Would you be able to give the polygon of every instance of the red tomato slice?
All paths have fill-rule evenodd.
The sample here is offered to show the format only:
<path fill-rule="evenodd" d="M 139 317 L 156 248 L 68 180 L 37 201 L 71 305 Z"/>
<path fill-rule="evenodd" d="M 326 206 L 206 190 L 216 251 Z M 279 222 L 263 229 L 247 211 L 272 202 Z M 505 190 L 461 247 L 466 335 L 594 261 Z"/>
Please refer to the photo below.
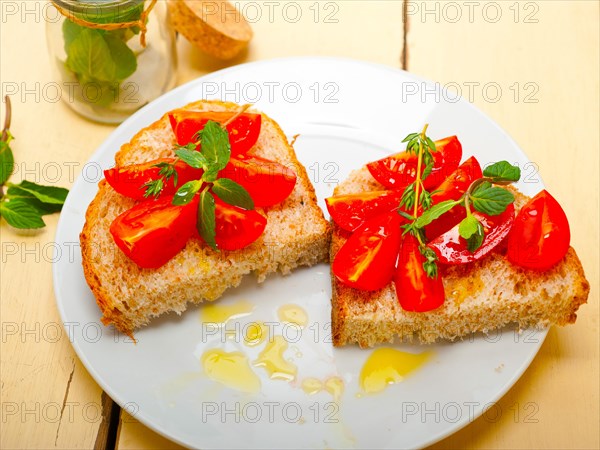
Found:
<path fill-rule="evenodd" d="M 174 158 L 162 158 L 140 164 L 135 164 L 121 167 L 117 167 L 104 171 L 106 181 L 119 193 L 125 196 L 138 200 L 143 200 L 145 191 L 144 184 L 159 178 L 160 167 L 155 167 L 156 164 L 164 162 L 169 163 L 173 162 Z M 174 179 L 170 178 L 165 184 L 161 195 L 172 195 L 176 192 L 178 187 L 189 181 L 201 178 L 202 174 L 202 170 L 193 168 L 182 161 L 178 161 L 175 166 L 178 176 L 177 186 L 174 185 Z"/>
<path fill-rule="evenodd" d="M 473 181 L 482 177 L 482 170 L 480 165 L 475 157 L 471 157 L 463 163 L 437 187 L 436 191 L 432 195 L 433 205 L 448 200 L 458 200 L 466 191 Z M 466 215 L 464 207 L 458 205 L 438 219 L 427 226 L 425 230 L 427 238 L 430 240 L 444 233 L 449 230 L 461 221 Z"/>
<path fill-rule="evenodd" d="M 445 297 L 444 289 L 441 274 L 434 278 L 429 277 L 424 270 L 423 265 L 425 258 L 420 251 L 417 239 L 412 234 L 408 234 L 403 237 L 398 266 L 395 273 L 394 279 L 397 296 L 400 304 L 405 311 L 424 312 L 433 310 L 439 307 L 444 303 Z"/>
<path fill-rule="evenodd" d="M 244 155 L 240 155 L 235 158 L 231 158 L 227 166 L 219 173 L 219 177 L 229 178 L 243 186 L 247 190 L 257 207 L 265 207 L 274 205 L 280 203 L 286 199 L 294 189 L 296 182 L 296 175 L 294 171 L 276 162 L 256 156 Z"/>
<path fill-rule="evenodd" d="M 157 200 L 147 200 L 136 205 L 118 216 L 110 226 L 110 231 L 118 247 L 133 261 L 141 268 L 159 268 L 167 262 L 183 249 L 196 228 L 198 197 L 188 204 L 183 206 L 172 205 L 172 196 L 170 197 L 163 197 Z"/>
<path fill-rule="evenodd" d="M 194 137 L 198 131 L 204 128 L 205 124 L 210 120 L 220 123 L 224 123 L 233 116 L 236 112 L 215 112 L 209 111 L 205 112 L 195 111 L 177 111 L 169 114 L 170 123 L 179 145 L 185 145 L 195 140 Z M 232 155 L 245 154 L 252 148 L 257 141 L 260 133 L 262 116 L 259 114 L 243 113 L 227 125 Z"/>
<path fill-rule="evenodd" d="M 353 234 L 349 238 L 335 256 L 332 267 L 333 272 L 339 281 L 351 287 L 367 291 L 374 291 L 385 287 L 393 278 L 395 265 L 400 245 L 402 231 L 400 227 L 402 220 L 401 216 L 395 212 L 383 214 L 369 220 Z"/>
<path fill-rule="evenodd" d="M 491 216 L 475 211 L 472 214 L 480 221 L 484 228 L 485 234 L 484 240 L 479 249 L 472 253 L 467 249 L 466 240 L 461 237 L 458 230 L 458 224 L 448 231 L 429 242 L 428 246 L 434 250 L 438 257 L 440 263 L 456 265 L 472 262 L 480 259 L 486 255 L 504 240 L 508 234 L 514 222 L 514 205 L 510 204 L 502 214 L 495 216 Z"/>
<path fill-rule="evenodd" d="M 332 218 L 338 226 L 347 231 L 353 232 L 371 218 L 398 208 L 402 197 L 402 191 L 396 190 L 388 190 L 386 191 L 375 191 L 344 195 L 337 196 L 326 198 L 326 206 Z"/>
<path fill-rule="evenodd" d="M 560 205 L 547 191 L 543 190 L 527 203 L 519 212 L 509 235 L 507 256 L 510 261 L 524 268 L 543 271 L 550 268 L 562 260 L 568 251 L 570 244 L 570 228 L 566 215 Z"/>
<path fill-rule="evenodd" d="M 401 152 L 367 164 L 368 169 L 374 178 L 385 187 L 391 189 L 403 189 L 415 180 L 418 162 L 418 158 L 416 154 L 410 154 L 406 152 Z M 444 181 L 458 166 L 462 157 L 462 147 L 460 142 L 456 136 L 452 136 L 435 142 L 437 151 L 433 152 L 434 162 L 434 166 L 431 173 L 424 181 L 424 185 L 427 190 L 431 190 Z"/>
<path fill-rule="evenodd" d="M 218 247 L 223 250 L 236 250 L 241 249 L 255 242 L 262 234 L 266 226 L 267 221 L 266 218 L 254 210 L 247 210 L 231 205 L 227 204 L 216 198 L 216 237 L 215 239 Z"/>

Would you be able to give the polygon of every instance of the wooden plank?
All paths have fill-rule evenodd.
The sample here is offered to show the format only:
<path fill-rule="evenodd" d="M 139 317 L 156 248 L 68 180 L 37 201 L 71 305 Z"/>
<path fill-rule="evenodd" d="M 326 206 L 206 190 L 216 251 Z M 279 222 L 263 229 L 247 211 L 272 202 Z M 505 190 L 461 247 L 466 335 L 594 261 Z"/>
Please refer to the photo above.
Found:
<path fill-rule="evenodd" d="M 472 85 L 472 101 L 511 134 L 538 167 L 547 188 L 561 203 L 570 219 L 573 245 L 578 252 L 592 286 L 588 305 L 581 307 L 577 325 L 562 328 L 552 328 L 539 354 L 521 380 L 494 406 L 503 415 L 496 420 L 491 413 L 435 446 L 441 448 L 599 448 L 598 372 L 598 228 L 598 147 L 598 74 L 599 58 L 598 35 L 598 3 L 585 1 L 561 2 L 533 2 L 466 2 L 411 2 L 407 3 L 408 29 L 408 68 L 412 72 L 440 82 L 443 88 L 459 87 L 466 97 Z"/>
<path fill-rule="evenodd" d="M 1 259 L 0 264 L 0 315 L 2 319 L 2 338 L 0 343 L 2 425 L 0 448 L 92 448 L 96 442 L 98 430 L 102 422 L 102 392 L 79 361 L 72 348 L 57 311 L 53 291 L 51 265 L 54 247 L 54 238 L 58 216 L 54 215 L 46 218 L 47 227 L 36 236 L 18 235 L 3 222 L 0 226 Z M 18 182 L 23 176 L 32 181 L 69 187 L 91 154 L 113 129 L 83 120 L 56 98 L 47 52 L 43 8 L 46 2 L 4 2 L 0 38 L 0 77 L 3 94 L 12 92 L 13 122 L 11 130 L 16 138 L 12 145 L 18 169 L 12 181 Z M 61 257 L 69 257 L 66 250 Z"/>
<path fill-rule="evenodd" d="M 246 51 L 230 61 L 220 61 L 202 53 L 180 36 L 178 44 L 180 63 L 178 74 L 180 84 L 210 72 L 241 63 L 273 58 L 300 56 L 335 56 L 353 58 L 400 67 L 400 57 L 403 44 L 402 2 L 397 0 L 341 1 L 332 1 L 326 0 L 293 2 L 289 1 L 276 2 L 245 0 L 232 2 L 239 6 L 240 11 L 244 12 L 254 31 L 254 37 Z"/>

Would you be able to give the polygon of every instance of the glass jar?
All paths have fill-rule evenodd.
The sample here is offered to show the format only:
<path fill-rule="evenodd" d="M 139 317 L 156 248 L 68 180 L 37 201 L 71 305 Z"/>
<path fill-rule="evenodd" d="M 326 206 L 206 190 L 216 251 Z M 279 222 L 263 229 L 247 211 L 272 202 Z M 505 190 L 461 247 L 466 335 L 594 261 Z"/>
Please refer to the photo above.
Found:
<path fill-rule="evenodd" d="M 47 38 L 51 63 L 62 90 L 62 98 L 78 113 L 90 119 L 106 123 L 119 123 L 146 104 L 174 87 L 176 67 L 175 33 L 170 24 L 166 0 L 52 0 L 53 5 L 58 11 L 55 20 L 47 20 Z"/>

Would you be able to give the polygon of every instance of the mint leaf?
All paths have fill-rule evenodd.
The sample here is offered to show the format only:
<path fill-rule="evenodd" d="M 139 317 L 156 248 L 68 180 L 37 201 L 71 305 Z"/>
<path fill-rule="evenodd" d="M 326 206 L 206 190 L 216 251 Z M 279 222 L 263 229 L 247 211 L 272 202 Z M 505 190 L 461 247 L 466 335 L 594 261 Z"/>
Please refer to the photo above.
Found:
<path fill-rule="evenodd" d="M 0 141 L 0 185 L 4 185 L 12 173 L 14 169 L 14 157 L 11 149 L 7 141 Z"/>
<path fill-rule="evenodd" d="M 108 33 L 103 33 L 99 30 L 84 27 L 73 39 L 66 51 L 67 55 L 66 66 L 78 75 L 81 84 L 82 79 L 87 79 L 91 82 L 118 82 L 130 76 L 137 69 L 137 61 L 135 55 L 125 42 Z"/>
<path fill-rule="evenodd" d="M 186 148 L 181 148 L 175 151 L 175 153 L 180 159 L 190 166 L 198 169 L 205 168 L 208 164 L 207 160 L 203 154 L 195 150 L 191 150 Z"/>
<path fill-rule="evenodd" d="M 125 79 L 132 75 L 137 70 L 137 60 L 135 54 L 123 40 L 116 35 L 109 32 L 104 34 L 104 38 L 109 50 L 113 62 L 115 67 L 115 71 L 112 80 L 106 80 L 109 81 L 120 81 Z"/>
<path fill-rule="evenodd" d="M 16 185 L 10 185 L 7 191 L 5 198 L 14 201 L 23 202 L 36 210 L 41 215 L 46 215 L 61 211 L 63 205 L 55 203 L 44 203 L 37 198 L 30 192 L 22 189 Z"/>
<path fill-rule="evenodd" d="M 475 209 L 483 213 L 490 215 L 498 215 L 505 211 L 506 207 L 511 203 L 514 202 L 514 195 L 507 190 L 500 187 L 493 186 L 488 182 L 484 182 L 478 186 L 470 196 L 470 199 Z"/>
<path fill-rule="evenodd" d="M 429 224 L 436 219 L 451 209 L 456 205 L 460 203 L 460 201 L 451 200 L 447 200 L 433 206 L 429 209 L 423 212 L 417 219 L 414 223 L 415 227 L 422 228 Z"/>
<path fill-rule="evenodd" d="M 489 166 L 484 169 L 483 174 L 486 177 L 491 178 L 495 182 L 509 181 L 514 182 L 519 181 L 520 177 L 520 169 L 518 166 L 514 166 L 506 161 L 500 161 L 496 163 Z"/>
<path fill-rule="evenodd" d="M 225 130 L 216 122 L 209 120 L 204 127 L 201 134 L 201 140 L 202 152 L 210 166 L 208 171 L 213 172 L 213 170 L 219 171 L 225 168 L 225 167 L 229 161 L 231 150 L 227 131 Z"/>
<path fill-rule="evenodd" d="M 78 74 L 87 78 L 105 81 L 112 81 L 115 70 L 108 46 L 99 30 L 88 28 L 83 28 L 72 41 L 66 51 L 67 55 L 66 64 L 69 69 Z"/>
<path fill-rule="evenodd" d="M 478 219 L 472 215 L 468 215 L 467 217 L 460 222 L 458 230 L 461 237 L 468 240 L 471 236 L 477 232 L 477 226 L 479 223 Z"/>
<path fill-rule="evenodd" d="M 198 209 L 198 216 L 197 225 L 198 231 L 203 240 L 212 248 L 216 249 L 215 235 L 216 236 L 215 200 L 210 191 L 206 190 L 201 193 Z"/>
<path fill-rule="evenodd" d="M 10 184 L 9 187 L 15 187 L 27 193 L 32 195 L 43 203 L 62 205 L 67 197 L 68 191 L 67 189 L 58 187 L 39 185 L 35 183 L 24 180 L 18 185 Z"/>
<path fill-rule="evenodd" d="M 79 25 L 68 19 L 65 19 L 62 26 L 65 53 L 66 52 L 68 53 L 70 45 L 71 45 L 85 27 Z"/>
<path fill-rule="evenodd" d="M 477 220 L 476 228 L 475 232 L 467 239 L 467 249 L 472 253 L 479 249 L 484 241 L 485 235 L 484 229 L 481 223 Z"/>
<path fill-rule="evenodd" d="M 184 205 L 189 203 L 200 189 L 203 183 L 199 180 L 195 180 L 186 183 L 179 188 L 173 198 L 172 203 L 174 205 Z"/>
<path fill-rule="evenodd" d="M 16 199 L 7 201 L 0 202 L 0 216 L 4 218 L 11 226 L 21 229 L 35 229 L 44 227 L 45 225 L 40 213 L 25 201 Z"/>
<path fill-rule="evenodd" d="M 228 204 L 241 207 L 247 210 L 254 210 L 254 202 L 246 189 L 239 184 L 228 178 L 220 178 L 215 181 L 212 187 L 213 192 L 222 200 Z"/>
<path fill-rule="evenodd" d="M 420 133 L 412 133 L 408 135 L 401 141 L 403 143 L 408 142 L 416 138 L 418 138 L 419 134 Z"/>

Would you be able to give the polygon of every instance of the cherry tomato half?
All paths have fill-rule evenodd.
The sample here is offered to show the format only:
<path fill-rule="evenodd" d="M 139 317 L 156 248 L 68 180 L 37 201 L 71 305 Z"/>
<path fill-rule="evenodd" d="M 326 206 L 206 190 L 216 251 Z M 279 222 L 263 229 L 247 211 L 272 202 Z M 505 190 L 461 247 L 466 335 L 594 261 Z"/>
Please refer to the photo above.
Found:
<path fill-rule="evenodd" d="M 425 258 L 420 251 L 417 239 L 412 234 L 406 234 L 403 238 L 398 265 L 394 277 L 396 292 L 400 304 L 403 309 L 407 311 L 422 312 L 434 310 L 444 304 L 445 296 L 442 278 L 439 274 L 434 278 L 429 277 L 425 271 L 423 265 Z"/>
<path fill-rule="evenodd" d="M 503 241 L 508 234 L 514 222 L 514 204 L 509 204 L 503 213 L 495 216 L 491 216 L 475 211 L 472 213 L 481 223 L 484 228 L 485 236 L 482 245 L 473 253 L 468 250 L 466 240 L 460 236 L 458 229 L 458 224 L 448 231 L 429 242 L 428 246 L 434 250 L 438 257 L 440 263 L 454 265 L 467 263 L 478 260 L 485 256 Z"/>
<path fill-rule="evenodd" d="M 473 181 L 482 177 L 482 172 L 480 164 L 475 157 L 470 157 L 439 185 L 432 195 L 433 205 L 448 200 L 458 200 L 466 191 Z M 425 228 L 426 236 L 430 240 L 444 233 L 449 230 L 461 221 L 467 215 L 463 206 L 458 205 L 430 224 Z"/>
<path fill-rule="evenodd" d="M 152 199 L 139 203 L 116 218 L 110 226 L 110 231 L 118 247 L 133 261 L 141 268 L 159 268 L 172 258 L 185 247 L 187 241 L 193 234 L 196 227 L 198 201 L 198 197 L 188 204 L 183 206 L 172 205 L 172 196 L 161 198 L 157 200 Z"/>
<path fill-rule="evenodd" d="M 527 203 L 519 212 L 509 235 L 507 256 L 510 261 L 524 268 L 543 271 L 549 269 L 563 259 L 570 247 L 570 227 L 565 213 L 560 205 L 547 191 L 543 190 Z"/>
<path fill-rule="evenodd" d="M 204 128 L 205 124 L 210 120 L 220 123 L 224 123 L 233 116 L 235 112 L 225 112 L 177 111 L 169 114 L 170 123 L 179 145 L 185 145 L 195 140 L 194 138 L 197 132 Z M 260 133 L 262 116 L 259 114 L 243 113 L 227 125 L 232 155 L 245 154 L 252 148 L 257 141 Z"/>
<path fill-rule="evenodd" d="M 392 211 L 398 208 L 402 197 L 402 191 L 396 190 L 388 190 L 386 191 L 375 191 L 344 195 L 337 196 L 326 198 L 326 206 L 332 218 L 339 227 L 347 231 L 353 232 L 370 219 L 383 213 Z"/>
<path fill-rule="evenodd" d="M 402 220 L 401 216 L 395 212 L 383 214 L 371 219 L 352 234 L 335 256 L 332 267 L 334 274 L 339 281 L 351 287 L 367 291 L 374 291 L 385 287 L 393 278 L 395 265 L 400 245 L 402 231 L 400 227 Z"/>
<path fill-rule="evenodd" d="M 162 158 L 144 163 L 112 168 L 104 171 L 104 174 L 107 181 L 117 192 L 125 196 L 138 200 L 143 200 L 145 191 L 144 185 L 148 182 L 156 180 L 160 177 L 159 172 L 161 169 L 155 164 L 164 163 L 171 163 L 175 160 L 172 158 Z M 178 175 L 176 187 L 172 176 L 165 184 L 161 195 L 172 195 L 176 192 L 177 188 L 189 181 L 201 178 L 202 174 L 202 170 L 193 168 L 182 161 L 179 161 L 174 165 Z"/>
<path fill-rule="evenodd" d="M 215 213 L 216 223 L 216 242 L 219 249 L 226 250 L 236 250 L 241 249 L 255 242 L 262 234 L 266 226 L 267 221 L 266 218 L 254 210 L 246 210 L 226 203 L 216 198 L 216 209 Z"/>
<path fill-rule="evenodd" d="M 367 164 L 368 170 L 377 181 L 387 188 L 392 189 L 403 189 L 415 180 L 416 176 L 418 161 L 417 154 L 405 152 L 400 152 L 385 158 Z M 423 184 L 427 190 L 431 190 L 443 182 L 458 166 L 462 157 L 462 147 L 460 142 L 456 136 L 452 136 L 435 142 L 437 151 L 432 153 L 434 158 L 434 166 L 429 176 L 424 180 Z"/>
<path fill-rule="evenodd" d="M 262 207 L 271 206 L 280 203 L 288 197 L 295 187 L 296 181 L 296 175 L 294 171 L 276 162 L 256 156 L 244 155 L 240 155 L 235 158 L 231 158 L 227 166 L 219 173 L 219 177 L 229 178 L 243 186 L 247 190 L 254 202 L 255 206 Z"/>

